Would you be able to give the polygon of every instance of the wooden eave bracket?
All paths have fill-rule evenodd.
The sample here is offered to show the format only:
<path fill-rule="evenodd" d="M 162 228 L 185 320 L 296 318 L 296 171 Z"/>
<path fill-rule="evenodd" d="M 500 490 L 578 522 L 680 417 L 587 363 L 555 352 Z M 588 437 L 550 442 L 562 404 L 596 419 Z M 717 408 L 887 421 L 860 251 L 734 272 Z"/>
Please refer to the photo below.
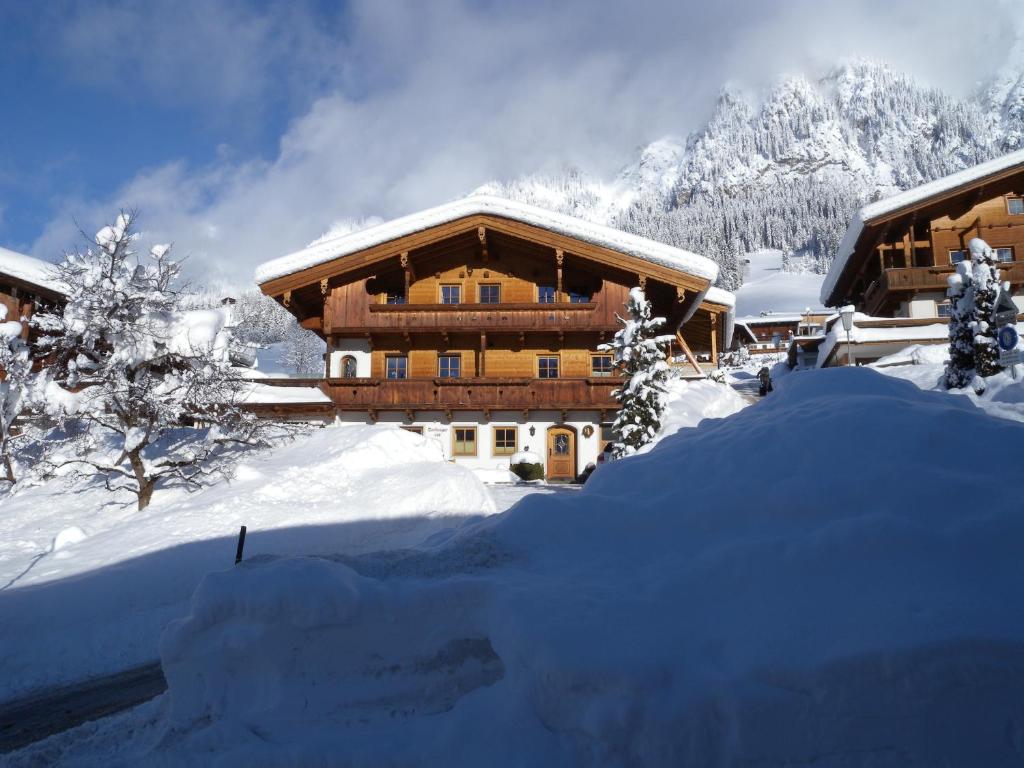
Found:
<path fill-rule="evenodd" d="M 483 226 L 479 226 L 477 230 L 478 238 L 481 244 L 481 256 L 483 261 L 486 262 L 489 260 L 489 256 L 487 239 L 486 228 Z"/>

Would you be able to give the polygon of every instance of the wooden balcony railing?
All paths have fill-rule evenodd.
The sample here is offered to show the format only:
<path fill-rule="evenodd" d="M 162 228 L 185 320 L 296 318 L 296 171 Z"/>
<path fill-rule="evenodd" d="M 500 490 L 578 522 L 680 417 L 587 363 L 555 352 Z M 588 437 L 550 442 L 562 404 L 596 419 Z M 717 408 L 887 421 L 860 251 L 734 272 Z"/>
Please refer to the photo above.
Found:
<path fill-rule="evenodd" d="M 323 388 L 340 410 L 486 410 L 522 410 L 617 409 L 618 405 L 610 394 L 622 381 L 617 377 L 603 378 L 517 379 L 483 378 L 443 379 L 437 378 L 382 379 L 378 378 L 328 379 Z"/>
<path fill-rule="evenodd" d="M 415 330 L 433 330 L 454 332 L 460 329 L 487 331 L 530 331 L 547 330 L 556 331 L 618 329 L 613 319 L 603 322 L 595 317 L 596 303 L 520 304 L 506 304 L 400 305 L 377 304 L 369 306 L 365 323 L 356 328 L 332 325 L 329 333 L 398 331 Z"/>
<path fill-rule="evenodd" d="M 878 314 L 892 302 L 898 300 L 896 294 L 907 292 L 930 291 L 945 291 L 948 286 L 948 277 L 956 271 L 954 266 L 937 266 L 930 267 L 894 268 L 884 270 L 878 280 L 872 283 L 865 293 L 864 302 L 866 312 L 873 315 Z M 1024 262 L 1008 262 L 1000 265 L 1001 279 L 1017 285 L 1024 284 Z"/>

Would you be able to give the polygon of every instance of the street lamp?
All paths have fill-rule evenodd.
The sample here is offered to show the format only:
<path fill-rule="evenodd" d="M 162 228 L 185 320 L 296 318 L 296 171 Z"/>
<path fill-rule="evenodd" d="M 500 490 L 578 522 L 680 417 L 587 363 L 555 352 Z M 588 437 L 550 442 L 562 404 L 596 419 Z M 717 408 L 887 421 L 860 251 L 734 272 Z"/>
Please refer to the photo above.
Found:
<path fill-rule="evenodd" d="M 845 305 L 840 310 L 841 320 L 847 336 L 847 365 L 852 365 L 850 333 L 852 329 L 855 310 L 854 305 Z"/>

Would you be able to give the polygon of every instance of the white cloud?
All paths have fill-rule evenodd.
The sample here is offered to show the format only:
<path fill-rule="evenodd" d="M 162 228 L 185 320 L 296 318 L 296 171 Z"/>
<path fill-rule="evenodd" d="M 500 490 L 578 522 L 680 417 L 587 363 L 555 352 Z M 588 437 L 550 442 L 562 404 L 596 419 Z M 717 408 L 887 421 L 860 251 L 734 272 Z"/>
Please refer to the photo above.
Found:
<path fill-rule="evenodd" d="M 190 253 L 192 272 L 247 281 L 255 264 L 306 244 L 339 218 L 396 215 L 450 199 L 488 180 L 572 164 L 603 175 L 614 171 L 637 145 L 667 133 L 684 133 L 704 120 L 714 96 L 727 79 L 758 86 L 782 71 L 818 71 L 844 56 L 865 54 L 888 60 L 933 82 L 963 93 L 997 62 L 1006 7 L 996 0 L 981 0 L 971 14 L 987 16 L 991 39 L 964 39 L 962 4 L 939 0 L 926 6 L 912 0 L 856 0 L 830 5 L 812 0 L 720 2 L 593 3 L 577 0 L 557 5 L 525 1 L 508 5 L 454 0 L 434 2 L 357 0 L 333 30 L 320 29 L 317 14 L 298 10 L 294 29 L 281 5 L 257 14 L 234 2 L 221 6 L 203 21 L 144 34 L 164 5 L 141 19 L 138 12 L 115 13 L 105 25 L 83 16 L 63 34 L 84 52 L 107 32 L 118 45 L 108 46 L 93 77 L 133 80 L 201 109 L 248 110 L 271 90 L 293 83 L 309 95 L 308 106 L 287 128 L 274 159 L 239 161 L 227 154 L 206 168 L 190 168 L 179 161 L 145 172 L 104 200 L 68 200 L 33 249 L 51 253 L 74 242 L 75 219 L 91 227 L 123 205 L 140 208 L 143 226 L 157 239 L 176 240 L 179 254 Z M 179 48 L 176 42 L 198 28 L 198 38 Z"/>

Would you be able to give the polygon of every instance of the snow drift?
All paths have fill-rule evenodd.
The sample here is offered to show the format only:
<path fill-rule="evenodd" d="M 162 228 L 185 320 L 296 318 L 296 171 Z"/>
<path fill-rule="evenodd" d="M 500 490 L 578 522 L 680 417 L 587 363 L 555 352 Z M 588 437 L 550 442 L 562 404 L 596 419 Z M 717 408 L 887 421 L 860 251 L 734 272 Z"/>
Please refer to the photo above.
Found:
<path fill-rule="evenodd" d="M 465 468 L 446 462 L 438 442 L 397 428 L 355 425 L 326 428 L 252 457 L 239 466 L 233 482 L 216 484 L 194 494 L 170 490 L 158 492 L 150 508 L 138 513 L 132 503 L 120 503 L 98 485 L 67 485 L 59 479 L 5 498 L 0 523 L 0 693 L 0 701 L 33 689 L 118 671 L 156 658 L 159 635 L 169 620 L 187 614 L 189 598 L 205 573 L 231 566 L 239 525 L 248 525 L 246 556 L 318 553 L 355 555 L 372 550 L 413 547 L 426 538 L 460 526 L 469 517 L 494 513 L 495 505 L 488 490 Z"/>
<path fill-rule="evenodd" d="M 215 759 L 224 764 L 479 765 L 761 765 L 872 766 L 1005 765 L 1019 762 L 1024 748 L 1024 612 L 1014 609 L 1024 586 L 1022 501 L 1014 479 L 1024 426 L 984 415 L 966 399 L 931 393 L 865 369 L 836 369 L 789 375 L 763 404 L 667 437 L 653 451 L 599 467 L 582 493 L 525 499 L 506 514 L 482 520 L 456 540 L 410 558 L 349 562 L 310 558 L 259 562 L 208 576 L 197 590 L 190 615 L 168 628 L 161 645 L 170 691 L 151 706 L 36 748 L 36 757 L 117 755 L 121 761 Z M 967 445 L 984 446 L 984 462 Z"/>

